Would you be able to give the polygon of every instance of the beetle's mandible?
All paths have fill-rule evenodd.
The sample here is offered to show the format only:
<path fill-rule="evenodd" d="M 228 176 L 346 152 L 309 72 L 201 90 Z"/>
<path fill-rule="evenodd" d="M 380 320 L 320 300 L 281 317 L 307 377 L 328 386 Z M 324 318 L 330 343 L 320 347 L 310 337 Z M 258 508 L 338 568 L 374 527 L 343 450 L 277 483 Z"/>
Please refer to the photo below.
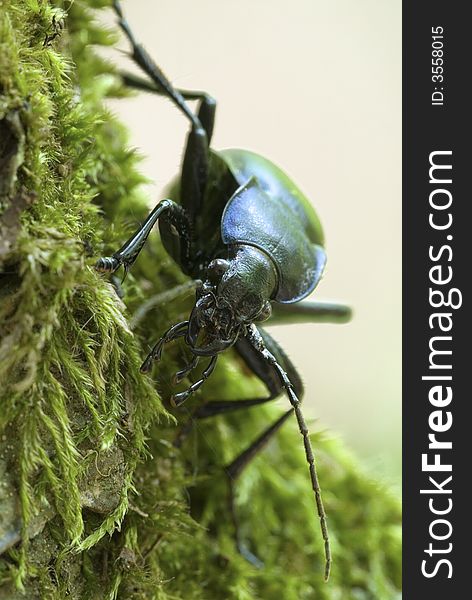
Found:
<path fill-rule="evenodd" d="M 128 86 L 164 96 L 171 100 L 190 123 L 181 172 L 170 193 L 171 198 L 160 202 L 133 236 L 113 256 L 100 258 L 95 265 L 99 271 L 114 272 L 122 265 L 127 272 L 135 261 L 153 227 L 157 222 L 164 247 L 186 275 L 198 281 L 195 305 L 188 320 L 172 325 L 156 344 L 143 363 L 142 372 L 149 371 L 154 360 L 158 360 L 166 343 L 182 337 L 195 358 L 175 377 L 178 381 L 188 374 L 202 357 L 210 359 L 200 378 L 185 391 L 174 395 L 173 402 L 177 407 L 200 387 L 214 370 L 219 353 L 233 346 L 248 367 L 263 381 L 269 392 L 267 397 L 241 401 L 209 402 L 196 411 L 194 418 L 202 418 L 256 405 L 272 400 L 285 391 L 292 406 L 239 456 L 225 468 L 231 487 L 244 468 L 291 414 L 295 413 L 302 436 L 325 547 L 325 580 L 330 574 L 331 556 L 326 520 L 308 430 L 300 409 L 303 387 L 297 371 L 282 349 L 257 323 L 270 319 L 270 323 L 293 322 L 346 322 L 350 317 L 350 308 L 340 304 L 301 301 L 316 287 L 322 275 L 326 260 L 322 227 L 314 210 L 303 194 L 285 173 L 268 160 L 252 152 L 236 149 L 216 151 L 210 147 L 216 108 L 215 100 L 206 93 L 176 89 L 134 37 L 118 2 L 113 4 L 121 28 L 131 44 L 132 58 L 145 74 L 146 79 L 123 73 L 123 80 Z M 255 560 L 244 548 L 239 538 L 233 495 L 231 495 L 238 549 L 250 559 Z M 198 113 L 191 110 L 187 101 L 198 101 Z"/>

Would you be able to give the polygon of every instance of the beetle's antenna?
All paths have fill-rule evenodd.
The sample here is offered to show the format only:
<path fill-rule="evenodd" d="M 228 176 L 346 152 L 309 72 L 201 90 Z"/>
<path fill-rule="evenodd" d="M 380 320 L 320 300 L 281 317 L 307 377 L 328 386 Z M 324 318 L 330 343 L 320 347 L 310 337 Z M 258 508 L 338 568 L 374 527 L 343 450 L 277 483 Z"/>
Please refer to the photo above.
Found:
<path fill-rule="evenodd" d="M 324 545 L 325 555 L 325 565 L 324 580 L 328 581 L 330 573 L 332 559 L 328 531 L 326 515 L 321 495 L 321 490 L 318 479 L 314 455 L 309 436 L 309 432 L 300 405 L 301 403 L 294 390 L 291 382 L 288 376 L 275 357 L 265 346 L 263 339 L 256 327 L 252 324 L 248 330 L 247 338 L 255 348 L 274 368 L 277 372 L 285 389 L 296 416 L 300 432 L 303 438 L 306 458 L 309 466 L 310 477 L 316 503 Z"/>
<path fill-rule="evenodd" d="M 318 479 L 313 450 L 309 436 L 309 432 L 300 406 L 300 401 L 294 391 L 291 383 L 287 375 L 280 365 L 275 360 L 274 366 L 283 380 L 286 391 L 295 413 L 297 420 L 300 432 L 303 436 L 306 458 L 309 465 L 310 476 L 315 498 L 325 549 L 325 567 L 324 580 L 328 581 L 332 562 L 326 515 L 321 495 L 321 490 Z"/>

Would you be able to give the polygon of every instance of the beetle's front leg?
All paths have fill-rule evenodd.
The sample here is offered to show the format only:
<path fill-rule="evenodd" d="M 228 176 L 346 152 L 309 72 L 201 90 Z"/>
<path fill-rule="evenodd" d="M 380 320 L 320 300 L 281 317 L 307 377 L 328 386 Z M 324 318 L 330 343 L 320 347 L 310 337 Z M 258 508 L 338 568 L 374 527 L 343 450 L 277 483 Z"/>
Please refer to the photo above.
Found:
<path fill-rule="evenodd" d="M 115 252 L 112 256 L 99 258 L 95 266 L 98 271 L 114 273 L 122 264 L 125 269 L 125 276 L 137 258 L 145 243 L 152 229 L 160 217 L 164 219 L 176 228 L 180 236 L 183 257 L 190 256 L 190 225 L 185 212 L 182 207 L 171 200 L 167 199 L 160 202 L 152 211 L 144 222 L 119 250 Z"/>
<path fill-rule="evenodd" d="M 142 373 L 146 373 L 150 371 L 153 361 L 159 361 L 161 358 L 164 345 L 174 340 L 179 337 L 183 337 L 186 333 L 188 328 L 188 321 L 182 321 L 170 327 L 158 341 L 152 349 L 141 366 L 140 370 Z"/>
<path fill-rule="evenodd" d="M 203 372 L 200 378 L 194 383 L 186 390 L 182 392 L 173 395 L 171 399 L 171 404 L 176 407 L 182 405 L 188 398 L 191 395 L 201 387 L 210 376 L 214 370 L 218 359 L 218 355 L 213 355 L 208 365 Z"/>

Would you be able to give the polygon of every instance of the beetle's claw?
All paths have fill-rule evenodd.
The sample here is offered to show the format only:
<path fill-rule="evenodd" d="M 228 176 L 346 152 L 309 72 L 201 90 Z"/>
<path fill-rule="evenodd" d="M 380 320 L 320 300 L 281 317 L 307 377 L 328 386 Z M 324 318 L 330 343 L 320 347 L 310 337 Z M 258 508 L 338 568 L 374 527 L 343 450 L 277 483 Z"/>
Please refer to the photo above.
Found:
<path fill-rule="evenodd" d="M 143 373 L 147 373 L 150 371 L 152 363 L 152 355 L 153 354 L 149 355 L 148 356 L 142 364 L 140 368 L 140 372 Z"/>
<path fill-rule="evenodd" d="M 160 341 L 154 350 L 151 352 L 151 356 L 153 360 L 157 361 L 157 362 L 161 360 L 162 356 L 164 342 Z"/>
<path fill-rule="evenodd" d="M 187 399 L 191 394 L 191 392 L 187 390 L 186 391 L 175 394 L 172 396 L 170 401 L 172 405 L 172 406 L 177 407 L 181 406 Z"/>
<path fill-rule="evenodd" d="M 197 365 L 199 361 L 199 357 L 195 356 L 192 361 L 174 375 L 173 380 L 174 385 L 176 385 L 180 383 Z"/>
<path fill-rule="evenodd" d="M 174 374 L 172 382 L 173 382 L 173 385 L 177 385 L 178 384 L 183 380 L 186 375 L 187 374 L 185 370 L 183 370 Z"/>
<path fill-rule="evenodd" d="M 148 355 L 143 363 L 140 368 L 140 373 L 146 373 L 150 371 L 153 361 L 160 361 L 162 356 L 163 346 L 165 342 L 165 338 L 161 338 L 154 347 Z"/>

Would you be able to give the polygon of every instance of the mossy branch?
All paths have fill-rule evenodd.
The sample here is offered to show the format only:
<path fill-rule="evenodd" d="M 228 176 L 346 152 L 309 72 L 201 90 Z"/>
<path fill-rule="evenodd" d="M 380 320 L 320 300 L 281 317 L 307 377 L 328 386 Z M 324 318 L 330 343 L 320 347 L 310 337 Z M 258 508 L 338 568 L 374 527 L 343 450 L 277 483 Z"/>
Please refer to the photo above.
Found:
<path fill-rule="evenodd" d="M 170 377 L 182 360 L 177 347 L 169 351 L 156 383 L 138 372 L 146 347 L 170 323 L 188 314 L 192 295 L 184 277 L 163 251 L 156 235 L 124 285 L 126 307 L 111 284 L 93 270 L 94 260 L 123 240 L 147 206 L 139 191 L 138 156 L 127 148 L 126 132 L 104 107 L 106 97 L 126 95 L 111 66 L 95 53 L 95 45 L 113 45 L 117 35 L 94 22 L 94 11 L 109 5 L 105 0 L 48 1 L 44 0 L 0 0 L 0 598 L 110 598 L 206 599 L 395 598 L 400 588 L 400 516 L 398 500 L 364 475 L 339 442 L 318 434 L 313 436 L 335 555 L 331 583 L 323 584 L 323 555 L 302 449 L 295 423 L 290 423 L 244 476 L 237 490 L 244 536 L 254 552 L 265 560 L 265 569 L 254 569 L 235 551 L 231 521 L 226 510 L 226 485 L 221 466 L 231 460 L 278 412 L 277 407 L 258 408 L 228 418 L 201 422 L 179 446 L 174 443 L 179 431 L 175 418 L 164 409 L 156 390 L 169 397 Z M 226 356 L 205 389 L 205 397 L 219 399 L 252 396 L 261 388 L 255 378 L 241 376 L 241 366 L 234 356 Z M 192 405 L 176 416 L 181 423 L 187 422 Z"/>

